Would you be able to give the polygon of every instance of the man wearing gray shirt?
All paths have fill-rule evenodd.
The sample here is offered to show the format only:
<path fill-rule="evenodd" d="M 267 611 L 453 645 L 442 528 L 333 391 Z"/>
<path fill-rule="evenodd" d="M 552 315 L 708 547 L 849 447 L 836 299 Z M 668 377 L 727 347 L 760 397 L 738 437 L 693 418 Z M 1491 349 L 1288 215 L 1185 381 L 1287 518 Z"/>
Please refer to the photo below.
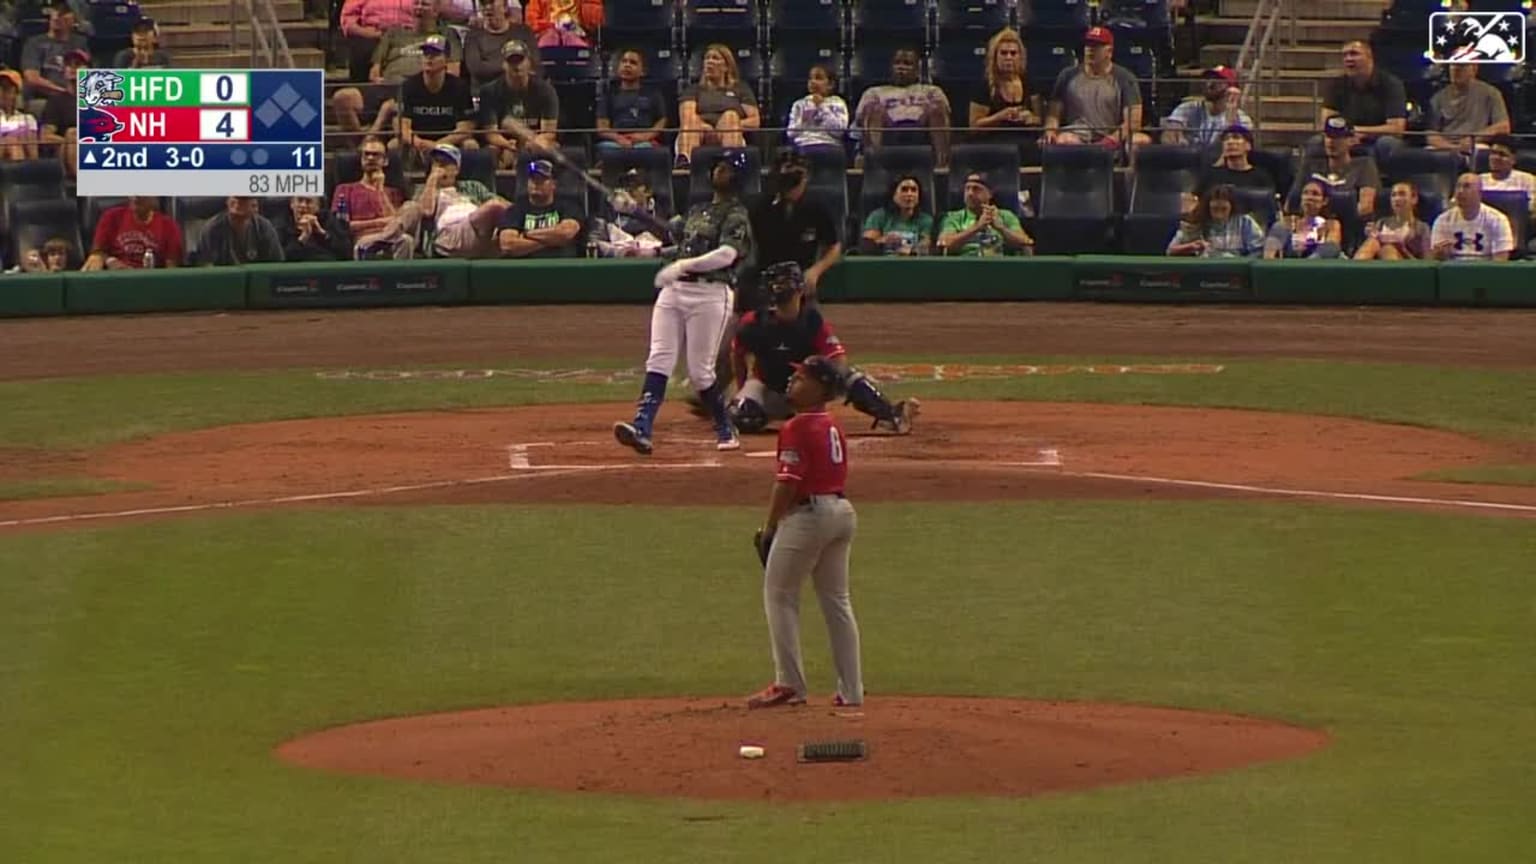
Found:
<path fill-rule="evenodd" d="M 515 40 L 525 44 L 534 70 L 540 69 L 540 58 L 537 46 L 537 37 L 525 24 L 513 22 L 509 16 L 506 0 L 483 0 L 480 4 L 480 19 L 478 24 L 470 29 L 463 39 L 463 71 L 478 88 L 500 77 L 503 71 L 503 45 Z"/>
<path fill-rule="evenodd" d="M 1462 63 L 1450 65 L 1450 83 L 1432 97 L 1427 146 L 1434 149 L 1457 151 L 1469 156 L 1478 144 L 1485 146 L 1488 137 L 1510 133 L 1511 126 L 1503 95 L 1498 89 L 1477 79 L 1477 65 Z"/>
<path fill-rule="evenodd" d="M 89 51 L 86 38 L 75 31 L 76 21 L 75 13 L 65 0 L 58 0 L 48 7 L 48 30 L 28 38 L 22 50 L 21 61 L 24 83 L 23 98 L 30 100 L 45 100 L 51 95 L 70 92 L 65 77 L 64 56 L 72 50 Z M 41 106 L 29 106 L 29 113 L 40 113 Z"/>
<path fill-rule="evenodd" d="M 1152 143 L 1150 137 L 1141 131 L 1143 108 L 1138 84 L 1131 71 L 1113 63 L 1113 33 L 1105 27 L 1092 27 L 1086 33 L 1083 59 L 1080 64 L 1063 70 L 1054 83 L 1048 104 L 1044 138 L 1044 143 L 1065 145 L 1090 144 L 1116 149 L 1128 144 L 1139 145 Z"/>

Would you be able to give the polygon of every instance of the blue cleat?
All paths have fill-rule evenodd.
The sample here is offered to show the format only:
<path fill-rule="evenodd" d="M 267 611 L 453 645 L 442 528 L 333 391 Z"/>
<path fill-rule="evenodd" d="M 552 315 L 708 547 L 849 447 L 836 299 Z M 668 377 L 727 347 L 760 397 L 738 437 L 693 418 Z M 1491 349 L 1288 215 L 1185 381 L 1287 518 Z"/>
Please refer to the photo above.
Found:
<path fill-rule="evenodd" d="M 650 455 L 653 450 L 652 442 L 649 436 L 645 434 L 636 426 L 630 423 L 621 422 L 614 425 L 614 436 L 619 443 L 634 450 L 641 455 Z"/>

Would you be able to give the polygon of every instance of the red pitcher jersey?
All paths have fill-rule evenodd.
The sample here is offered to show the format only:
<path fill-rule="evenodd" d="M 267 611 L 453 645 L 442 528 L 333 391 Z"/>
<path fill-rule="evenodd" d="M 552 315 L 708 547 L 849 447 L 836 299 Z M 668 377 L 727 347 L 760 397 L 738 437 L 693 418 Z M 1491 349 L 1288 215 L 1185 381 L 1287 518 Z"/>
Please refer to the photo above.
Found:
<path fill-rule="evenodd" d="M 777 479 L 794 482 L 799 496 L 841 493 L 845 491 L 847 472 L 847 458 L 846 441 L 842 428 L 830 414 L 824 410 L 797 414 L 784 424 L 779 431 L 777 449 Z"/>

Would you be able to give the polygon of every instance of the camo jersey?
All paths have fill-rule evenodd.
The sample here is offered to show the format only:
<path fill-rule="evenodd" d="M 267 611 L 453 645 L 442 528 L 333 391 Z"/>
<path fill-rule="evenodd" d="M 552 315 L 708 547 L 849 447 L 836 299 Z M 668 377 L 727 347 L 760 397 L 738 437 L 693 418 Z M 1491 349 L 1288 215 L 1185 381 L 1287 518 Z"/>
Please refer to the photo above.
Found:
<path fill-rule="evenodd" d="M 714 279 L 733 287 L 751 262 L 755 246 L 751 230 L 747 208 L 738 199 L 721 202 L 708 202 L 694 205 L 684 218 L 679 256 L 692 257 L 705 254 L 725 244 L 735 248 L 738 254 L 734 265 L 709 274 Z"/>

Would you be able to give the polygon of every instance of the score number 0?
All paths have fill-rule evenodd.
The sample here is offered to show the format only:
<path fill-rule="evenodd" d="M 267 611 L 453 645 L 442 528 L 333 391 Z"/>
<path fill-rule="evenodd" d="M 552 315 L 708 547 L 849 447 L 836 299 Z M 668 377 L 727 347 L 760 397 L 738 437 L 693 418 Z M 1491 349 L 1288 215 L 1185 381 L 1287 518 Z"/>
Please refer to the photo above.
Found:
<path fill-rule="evenodd" d="M 245 105 L 249 98 L 249 79 L 247 74 L 215 73 L 204 73 L 199 75 L 199 102 L 204 105 Z M 204 110 L 199 113 L 199 134 L 202 139 L 241 141 L 249 140 L 249 110 Z"/>

